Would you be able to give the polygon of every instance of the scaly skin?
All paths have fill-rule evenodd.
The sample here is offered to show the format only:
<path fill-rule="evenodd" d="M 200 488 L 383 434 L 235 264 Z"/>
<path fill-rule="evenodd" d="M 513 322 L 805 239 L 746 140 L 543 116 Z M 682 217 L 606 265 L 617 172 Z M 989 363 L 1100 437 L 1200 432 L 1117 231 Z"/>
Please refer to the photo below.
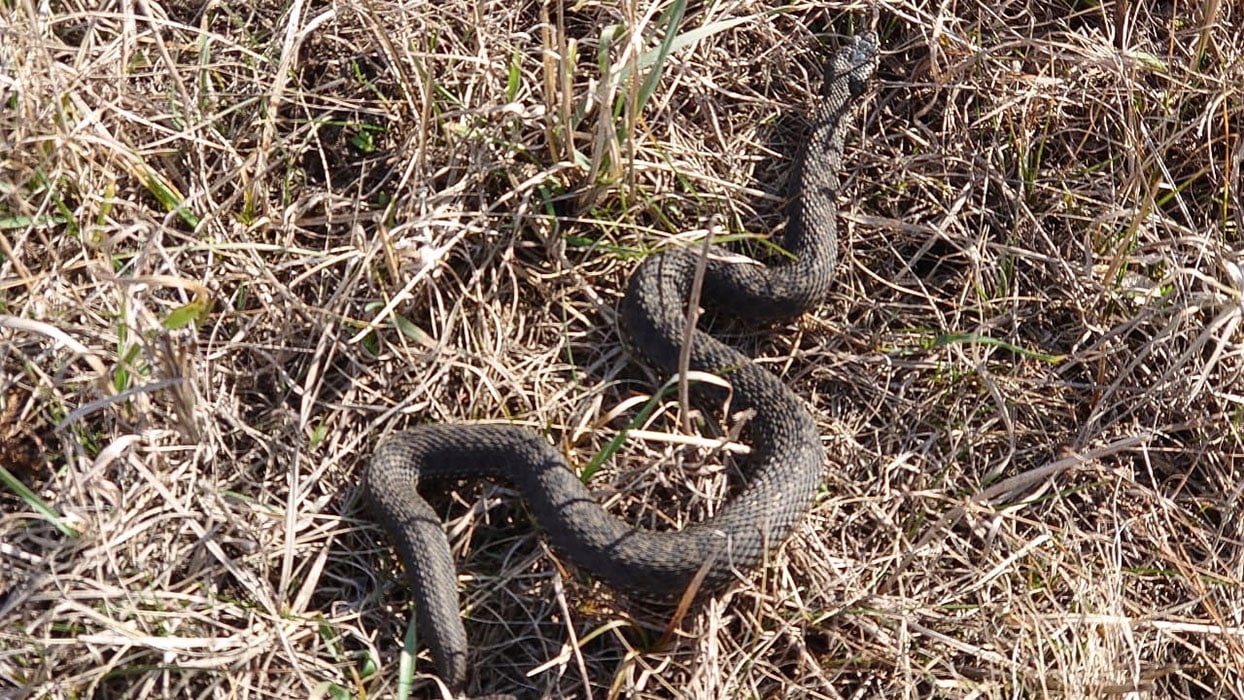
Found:
<path fill-rule="evenodd" d="M 782 543 L 811 506 L 821 477 L 823 453 L 815 422 L 795 393 L 744 355 L 697 329 L 691 340 L 689 369 L 720 375 L 730 383 L 732 408 L 755 410 L 744 435 L 752 447 L 744 485 L 712 518 L 671 533 L 634 528 L 601 508 L 559 453 L 540 436 L 519 427 L 475 424 L 425 425 L 389 437 L 377 447 L 364 481 L 364 493 L 372 514 L 393 540 L 410 582 L 420 634 L 432 653 L 442 679 L 457 693 L 464 688 L 468 675 L 466 634 L 459 615 L 454 562 L 439 518 L 415 489 L 425 480 L 492 477 L 513 482 L 556 549 L 582 569 L 619 589 L 658 598 L 681 590 L 704 568 L 703 591 L 716 589 L 760 563 L 768 551 Z M 782 245 L 792 256 L 770 266 L 721 262 L 709 255 L 701 298 L 720 312 L 749 319 L 770 320 L 800 315 L 824 298 L 833 279 L 838 250 L 836 208 L 844 136 L 853 102 L 863 93 L 876 64 L 876 35 L 864 34 L 838 51 L 827 70 L 823 101 L 815 112 Z M 620 312 L 629 339 L 661 372 L 676 373 L 698 250 L 673 250 L 649 257 L 632 273 Z M 704 406 L 720 405 L 726 394 L 723 388 L 696 382 L 692 399 Z"/>

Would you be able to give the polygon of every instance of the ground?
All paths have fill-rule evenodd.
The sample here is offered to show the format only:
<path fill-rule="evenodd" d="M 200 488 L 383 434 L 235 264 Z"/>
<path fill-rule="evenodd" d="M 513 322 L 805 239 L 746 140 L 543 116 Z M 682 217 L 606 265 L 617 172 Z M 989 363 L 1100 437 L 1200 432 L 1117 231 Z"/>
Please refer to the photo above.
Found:
<path fill-rule="evenodd" d="M 0 3 L 0 698 L 442 697 L 429 660 L 407 637 L 410 608 L 398 563 L 358 500 L 359 475 L 380 436 L 420 422 L 511 421 L 540 431 L 580 469 L 609 446 L 666 378 L 631 360 L 614 324 L 627 273 L 647 254 L 713 237 L 760 256 L 783 222 L 783 195 L 827 55 L 849 35 L 875 27 L 884 55 L 850 132 L 839 221 L 846 246 L 831 299 L 796 322 L 752 329 L 718 322 L 715 330 L 784 379 L 819 420 L 826 451 L 825 486 L 809 518 L 766 565 L 670 625 L 669 614 L 610 593 L 548 549 L 505 484 L 447 484 L 438 497 L 459 562 L 476 691 L 573 698 L 1244 697 L 1244 330 L 1241 169 L 1244 149 L 1244 9 L 1237 3 L 798 2 L 371 0 L 178 3 Z M 732 461 L 679 444 L 683 410 L 670 395 L 587 483 L 620 518 L 662 528 L 699 520 L 730 495 Z M 721 417 L 707 410 L 690 427 L 713 436 Z"/>

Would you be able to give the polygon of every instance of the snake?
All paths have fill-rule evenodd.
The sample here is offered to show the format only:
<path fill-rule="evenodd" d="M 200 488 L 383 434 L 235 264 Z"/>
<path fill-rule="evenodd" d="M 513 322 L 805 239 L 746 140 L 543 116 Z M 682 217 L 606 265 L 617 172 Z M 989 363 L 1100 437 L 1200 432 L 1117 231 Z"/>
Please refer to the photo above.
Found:
<path fill-rule="evenodd" d="M 746 355 L 696 327 L 684 349 L 697 266 L 703 266 L 699 298 L 718 314 L 767 323 L 795 318 L 823 300 L 831 287 L 838 259 L 837 206 L 844 139 L 854 104 L 866 90 L 877 62 L 878 39 L 868 31 L 849 39 L 827 62 L 821 94 L 810 116 L 810 129 L 796 164 L 780 254 L 768 264 L 740 261 L 717 247 L 665 249 L 648 256 L 632 271 L 617 314 L 625 340 L 657 370 L 674 375 L 681 369 L 713 374 L 725 381 L 690 383 L 690 399 L 699 406 L 720 407 L 727 399 L 732 410 L 750 414 L 740 437 L 751 447 L 742 469 L 742 483 L 711 517 L 676 530 L 653 530 L 631 525 L 602 508 L 562 454 L 539 433 L 518 425 L 483 423 L 427 423 L 384 437 L 375 448 L 362 480 L 364 506 L 392 542 L 404 569 L 415 608 L 416 629 L 429 650 L 441 679 L 455 694 L 463 691 L 469 676 L 467 635 L 460 615 L 454 562 L 441 518 L 418 491 L 429 481 L 491 478 L 511 483 L 557 552 L 590 575 L 623 592 L 660 600 L 693 587 L 697 595 L 718 590 L 761 564 L 785 540 L 814 504 L 826 456 L 815 419 L 792 389 Z"/>

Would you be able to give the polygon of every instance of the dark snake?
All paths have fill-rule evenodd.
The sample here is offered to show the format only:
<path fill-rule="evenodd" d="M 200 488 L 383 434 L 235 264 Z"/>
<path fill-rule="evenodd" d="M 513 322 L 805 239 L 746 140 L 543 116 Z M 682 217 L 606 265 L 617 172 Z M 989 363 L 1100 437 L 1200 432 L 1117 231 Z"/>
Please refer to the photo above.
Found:
<path fill-rule="evenodd" d="M 706 382 L 692 383 L 692 398 L 700 406 L 720 406 L 728 397 L 733 410 L 753 412 L 743 433 L 751 447 L 742 488 L 709 519 L 674 532 L 633 528 L 602 508 L 560 453 L 540 435 L 518 426 L 482 424 L 429 424 L 391 435 L 376 448 L 362 486 L 369 511 L 392 539 L 406 572 L 416 608 L 418 631 L 430 650 L 441 677 L 454 692 L 462 691 L 468 676 L 466 631 L 460 618 L 454 563 L 441 520 L 415 488 L 424 480 L 493 477 L 512 482 L 556 549 L 580 568 L 617 589 L 659 599 L 687 588 L 701 574 L 700 591 L 716 590 L 756 566 L 783 541 L 812 506 L 821 477 L 824 452 L 814 419 L 793 391 L 745 355 L 696 329 L 691 338 L 688 369 L 721 376 L 732 390 Z M 877 37 L 871 33 L 859 35 L 836 52 L 826 71 L 822 98 L 811 118 L 812 126 L 797 171 L 782 247 L 788 254 L 771 266 L 721 261 L 722 250 L 710 250 L 703 276 L 702 299 L 720 313 L 752 320 L 770 321 L 797 316 L 822 300 L 831 284 L 838 255 L 836 218 L 844 137 L 853 103 L 865 90 L 876 63 Z M 633 272 L 620 307 L 620 318 L 631 343 L 661 372 L 677 373 L 695 270 L 701 262 L 701 250 L 679 249 L 650 256 Z"/>

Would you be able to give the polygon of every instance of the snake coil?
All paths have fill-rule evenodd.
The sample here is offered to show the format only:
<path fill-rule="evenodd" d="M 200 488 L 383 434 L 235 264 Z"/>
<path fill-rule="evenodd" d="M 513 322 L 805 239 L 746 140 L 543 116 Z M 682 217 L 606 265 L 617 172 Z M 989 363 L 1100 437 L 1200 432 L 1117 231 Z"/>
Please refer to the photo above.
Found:
<path fill-rule="evenodd" d="M 364 497 L 375 520 L 387 531 L 405 568 L 415 604 L 419 632 L 428 645 L 443 680 L 457 693 L 467 683 L 467 639 L 459 613 L 454 564 L 440 518 L 416 490 L 424 480 L 491 477 L 507 480 L 519 490 L 555 548 L 581 568 L 620 590 L 664 597 L 687 586 L 704 569 L 701 591 L 717 588 L 760 563 L 768 551 L 782 543 L 812 505 L 821 477 L 823 450 L 815 422 L 798 397 L 776 377 L 737 351 L 697 329 L 691 338 L 689 369 L 719 375 L 730 383 L 732 408 L 754 410 L 744 434 L 752 449 L 743 486 L 712 518 L 677 531 L 635 529 L 601 508 L 558 451 L 537 434 L 516 426 L 481 424 L 431 424 L 394 434 L 377 446 L 363 481 Z M 835 54 L 826 71 L 823 98 L 812 116 L 812 127 L 796 176 L 788 222 L 781 243 L 791 257 L 771 266 L 724 262 L 711 252 L 703 279 L 702 299 L 721 312 L 748 319 L 772 320 L 797 316 L 820 301 L 829 289 L 837 259 L 836 205 L 844 137 L 852 104 L 864 91 L 876 64 L 877 37 L 871 33 L 857 36 Z M 676 373 L 687 318 L 685 313 L 700 252 L 682 248 L 646 258 L 631 276 L 619 313 L 631 343 L 660 371 Z M 726 390 L 704 382 L 693 384 L 693 399 L 700 405 L 721 405 Z"/>

